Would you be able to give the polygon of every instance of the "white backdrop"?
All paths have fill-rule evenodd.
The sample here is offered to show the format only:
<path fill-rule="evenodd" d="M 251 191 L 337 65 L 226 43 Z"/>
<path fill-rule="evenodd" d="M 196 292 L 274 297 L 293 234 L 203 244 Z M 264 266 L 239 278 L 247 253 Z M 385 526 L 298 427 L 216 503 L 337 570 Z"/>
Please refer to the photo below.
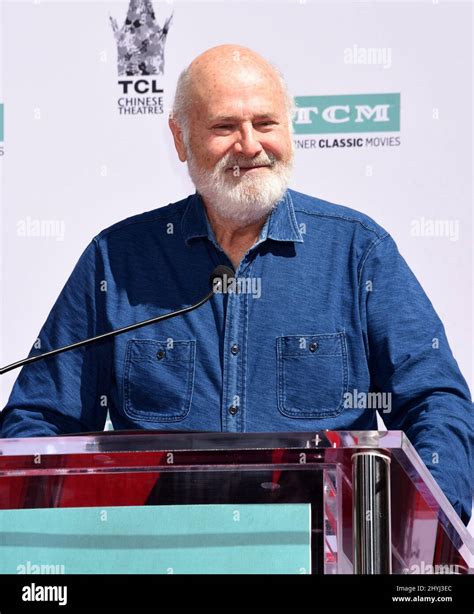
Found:
<path fill-rule="evenodd" d="M 372 147 L 297 150 L 292 188 L 369 213 L 395 237 L 400 249 L 424 287 L 444 323 L 456 359 L 473 390 L 472 197 L 472 4 L 464 2 L 321 2 L 311 1 L 207 2 L 153 2 L 159 24 L 174 13 L 165 48 L 165 73 L 156 79 L 163 87 L 165 112 L 161 115 L 120 115 L 116 104 L 121 95 L 117 70 L 117 51 L 109 16 L 123 24 L 130 1 L 4 0 L 2 4 L 2 75 L 0 97 L 5 109 L 4 155 L 0 159 L 2 176 L 1 239 L 1 364 L 5 364 L 26 356 L 59 292 L 88 241 L 103 228 L 127 216 L 173 202 L 194 191 L 183 166 L 176 157 L 166 120 L 179 71 L 204 49 L 227 41 L 249 46 L 273 61 L 283 72 L 294 96 L 396 93 L 401 95 L 400 132 L 359 134 L 355 136 L 398 136 L 401 145 Z M 5 404 L 17 372 L 2 377 L 0 407 Z M 437 236 L 429 236 L 432 225 L 437 225 Z M 413 232 L 417 223 L 422 235 Z"/>

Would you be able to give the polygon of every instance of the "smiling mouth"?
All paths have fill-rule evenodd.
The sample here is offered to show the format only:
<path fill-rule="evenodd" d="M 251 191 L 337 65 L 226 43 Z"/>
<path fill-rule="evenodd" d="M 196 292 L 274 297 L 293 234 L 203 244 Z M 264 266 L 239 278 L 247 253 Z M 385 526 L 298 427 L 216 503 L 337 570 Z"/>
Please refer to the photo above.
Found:
<path fill-rule="evenodd" d="M 268 168 L 272 165 L 265 165 L 251 166 L 247 167 L 235 165 L 239 168 L 240 171 L 246 171 L 264 168 Z M 226 170 L 234 171 L 235 167 L 231 167 Z"/>

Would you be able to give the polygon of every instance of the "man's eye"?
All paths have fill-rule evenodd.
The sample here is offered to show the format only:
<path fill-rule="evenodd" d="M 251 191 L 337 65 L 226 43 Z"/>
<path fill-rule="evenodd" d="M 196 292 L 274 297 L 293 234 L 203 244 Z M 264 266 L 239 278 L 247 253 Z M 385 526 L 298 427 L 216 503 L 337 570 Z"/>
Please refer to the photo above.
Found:
<path fill-rule="evenodd" d="M 232 129 L 233 126 L 231 125 L 219 125 L 214 127 L 216 128 L 214 129 L 223 129 L 225 130 Z"/>

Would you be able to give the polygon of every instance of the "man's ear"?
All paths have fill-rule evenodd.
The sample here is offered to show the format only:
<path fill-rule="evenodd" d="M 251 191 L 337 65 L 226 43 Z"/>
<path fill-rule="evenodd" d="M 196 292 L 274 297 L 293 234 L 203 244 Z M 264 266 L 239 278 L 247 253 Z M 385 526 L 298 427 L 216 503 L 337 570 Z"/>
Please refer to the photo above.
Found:
<path fill-rule="evenodd" d="M 175 147 L 180 161 L 184 163 L 187 159 L 186 150 L 184 143 L 181 129 L 179 125 L 174 118 L 170 116 L 168 120 L 168 124 L 173 136 L 174 142 Z"/>

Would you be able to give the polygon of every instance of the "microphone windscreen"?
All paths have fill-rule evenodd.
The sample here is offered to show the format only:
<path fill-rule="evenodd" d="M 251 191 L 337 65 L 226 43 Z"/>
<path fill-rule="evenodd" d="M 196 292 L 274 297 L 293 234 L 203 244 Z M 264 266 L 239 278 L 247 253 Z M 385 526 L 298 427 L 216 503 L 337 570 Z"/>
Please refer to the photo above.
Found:
<path fill-rule="evenodd" d="M 210 284 L 213 289 L 216 283 L 216 280 L 221 280 L 226 279 L 226 282 L 229 283 L 229 281 L 235 277 L 235 273 L 230 267 L 223 265 L 218 265 L 211 274 L 210 279 Z"/>

